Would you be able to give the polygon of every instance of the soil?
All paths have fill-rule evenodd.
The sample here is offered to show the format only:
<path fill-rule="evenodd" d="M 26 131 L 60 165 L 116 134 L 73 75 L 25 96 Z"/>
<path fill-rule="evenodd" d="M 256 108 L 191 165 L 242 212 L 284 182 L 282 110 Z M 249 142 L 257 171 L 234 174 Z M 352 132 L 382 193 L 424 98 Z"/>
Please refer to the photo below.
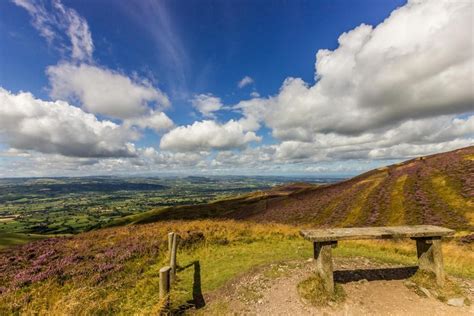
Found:
<path fill-rule="evenodd" d="M 461 307 L 450 306 L 438 300 L 428 292 L 429 297 L 422 293 L 417 293 L 407 286 L 407 279 L 416 272 L 416 267 L 404 267 L 384 264 L 370 261 L 365 258 L 334 258 L 335 281 L 341 284 L 346 294 L 344 302 L 338 304 L 334 303 L 324 307 L 315 307 L 304 301 L 299 295 L 297 289 L 297 284 L 315 272 L 315 264 L 313 260 L 273 264 L 269 266 L 259 268 L 231 282 L 217 292 L 211 294 L 206 297 L 207 306 L 201 310 L 204 314 L 261 315 L 431 315 L 474 315 L 474 307 L 465 305 Z M 466 280 L 450 277 L 460 284 L 464 290 L 469 301 L 474 302 L 474 280 Z"/>

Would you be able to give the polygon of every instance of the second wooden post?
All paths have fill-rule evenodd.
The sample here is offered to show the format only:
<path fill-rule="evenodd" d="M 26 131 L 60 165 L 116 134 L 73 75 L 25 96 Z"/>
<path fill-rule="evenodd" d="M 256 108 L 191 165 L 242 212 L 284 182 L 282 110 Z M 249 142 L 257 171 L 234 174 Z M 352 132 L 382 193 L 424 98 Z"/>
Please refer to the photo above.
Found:
<path fill-rule="evenodd" d="M 175 233 L 171 233 L 173 234 L 172 236 L 170 253 L 170 257 L 171 277 L 171 282 L 173 283 L 175 279 L 176 275 L 176 263 L 177 243 L 177 234 Z"/>

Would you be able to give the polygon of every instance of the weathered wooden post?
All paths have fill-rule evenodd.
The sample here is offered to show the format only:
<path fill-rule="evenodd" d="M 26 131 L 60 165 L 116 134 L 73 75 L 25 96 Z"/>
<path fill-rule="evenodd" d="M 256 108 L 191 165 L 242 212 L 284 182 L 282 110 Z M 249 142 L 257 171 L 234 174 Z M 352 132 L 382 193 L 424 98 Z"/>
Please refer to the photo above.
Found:
<path fill-rule="evenodd" d="M 169 257 L 171 261 L 172 246 L 173 236 L 175 234 L 174 232 L 170 232 L 169 234 L 168 232 L 168 259 Z"/>
<path fill-rule="evenodd" d="M 162 267 L 159 271 L 159 278 L 160 276 L 159 285 L 159 296 L 161 300 L 164 300 L 164 306 L 163 310 L 165 315 L 169 310 L 170 304 L 169 292 L 170 294 L 170 277 L 171 267 L 169 266 L 164 266 L 166 267 Z"/>
<path fill-rule="evenodd" d="M 172 284 L 175 280 L 176 272 L 176 262 L 177 242 L 177 234 L 175 233 L 173 233 L 172 243 L 171 250 L 170 262 L 171 272 L 171 280 Z"/>

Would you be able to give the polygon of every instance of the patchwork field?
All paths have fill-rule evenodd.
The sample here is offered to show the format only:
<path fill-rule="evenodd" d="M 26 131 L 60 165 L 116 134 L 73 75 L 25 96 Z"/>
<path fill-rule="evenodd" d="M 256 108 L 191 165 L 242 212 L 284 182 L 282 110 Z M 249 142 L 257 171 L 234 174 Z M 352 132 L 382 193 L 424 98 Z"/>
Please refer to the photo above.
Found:
<path fill-rule="evenodd" d="M 213 200 L 260 190 L 268 189 L 275 185 L 301 180 L 301 178 L 273 177 L 240 177 L 236 176 L 218 177 L 190 177 L 135 177 L 38 178 L 0 179 L 0 246 L 4 243 L 1 234 L 11 233 L 20 234 L 73 234 L 93 229 L 107 225 L 120 218 L 132 215 L 138 215 L 153 209 L 181 205 L 196 205 L 205 204 Z M 331 182 L 340 180 L 336 178 L 328 179 L 319 179 L 311 178 L 304 181 Z"/>

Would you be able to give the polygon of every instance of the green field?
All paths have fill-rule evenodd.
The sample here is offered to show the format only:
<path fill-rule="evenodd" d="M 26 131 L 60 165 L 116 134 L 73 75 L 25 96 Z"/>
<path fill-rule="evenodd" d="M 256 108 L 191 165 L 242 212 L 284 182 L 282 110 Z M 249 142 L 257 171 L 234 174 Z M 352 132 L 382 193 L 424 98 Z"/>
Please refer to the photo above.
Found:
<path fill-rule="evenodd" d="M 12 246 L 19 245 L 27 243 L 31 241 L 38 240 L 46 238 L 48 238 L 48 235 L 31 234 L 11 233 L 0 233 L 0 249 Z"/>
<path fill-rule="evenodd" d="M 213 200 L 269 188 L 273 186 L 302 179 L 296 178 L 274 177 L 190 177 L 168 177 L 164 178 L 152 177 L 94 177 L 72 178 L 38 178 L 0 179 L 0 245 L 16 244 L 11 240 L 28 240 L 31 236 L 23 235 L 13 238 L 1 237 L 7 234 L 74 234 L 120 222 L 123 217 L 128 221 L 132 218 L 140 218 L 141 214 L 166 207 L 192 204 L 196 205 L 208 203 Z M 303 179 L 307 181 L 328 182 L 336 179 Z"/>

